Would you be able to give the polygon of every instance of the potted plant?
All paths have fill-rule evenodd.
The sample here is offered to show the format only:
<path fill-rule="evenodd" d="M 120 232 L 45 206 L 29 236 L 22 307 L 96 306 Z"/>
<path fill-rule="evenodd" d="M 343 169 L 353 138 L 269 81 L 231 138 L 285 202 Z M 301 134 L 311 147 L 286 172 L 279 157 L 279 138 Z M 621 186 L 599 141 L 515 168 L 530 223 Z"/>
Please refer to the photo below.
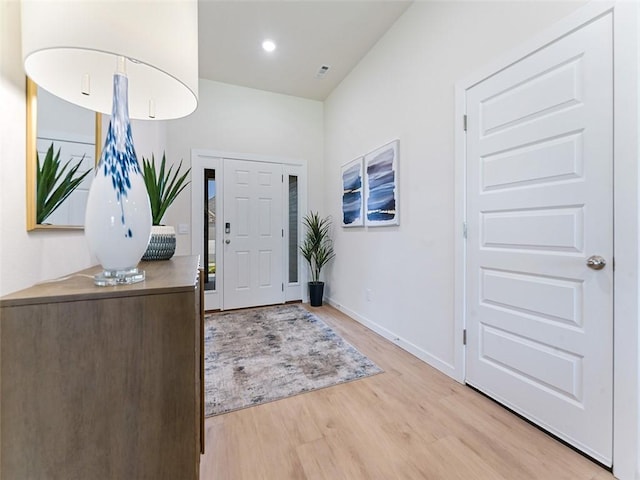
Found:
<path fill-rule="evenodd" d="M 41 224 L 66 200 L 92 170 L 90 169 L 85 172 L 75 176 L 83 161 L 84 157 L 66 171 L 72 160 L 67 161 L 61 168 L 60 155 L 60 148 L 54 155 L 54 143 L 48 149 L 42 165 L 38 154 L 36 151 L 37 168 L 36 179 L 36 223 Z"/>
<path fill-rule="evenodd" d="M 321 218 L 317 212 L 312 211 L 304 217 L 303 222 L 306 228 L 306 234 L 303 242 L 300 248 L 301 253 L 308 263 L 311 276 L 311 280 L 309 284 L 310 306 L 321 306 L 322 302 L 324 287 L 324 282 L 320 280 L 320 275 L 322 268 L 335 256 L 332 240 L 329 235 L 331 225 L 331 221 L 329 217 Z"/>
<path fill-rule="evenodd" d="M 171 258 L 175 252 L 176 243 L 175 230 L 172 226 L 161 225 L 162 219 L 167 209 L 190 182 L 186 179 L 190 172 L 190 168 L 179 177 L 182 164 L 182 159 L 175 172 L 173 172 L 173 165 L 166 169 L 166 158 L 164 152 L 159 171 L 156 168 L 155 159 L 153 155 L 151 161 L 142 157 L 144 180 L 149 197 L 152 215 L 152 230 L 149 245 L 142 259 L 147 260 L 165 260 Z"/>

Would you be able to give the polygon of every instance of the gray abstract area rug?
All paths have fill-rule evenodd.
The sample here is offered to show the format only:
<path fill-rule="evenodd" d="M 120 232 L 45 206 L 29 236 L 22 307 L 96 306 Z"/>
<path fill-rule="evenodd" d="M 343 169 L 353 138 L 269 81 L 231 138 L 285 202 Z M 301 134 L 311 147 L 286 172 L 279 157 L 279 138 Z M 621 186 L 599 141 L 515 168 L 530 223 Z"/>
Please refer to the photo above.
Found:
<path fill-rule="evenodd" d="M 205 320 L 205 416 L 212 416 L 376 374 L 383 371 L 366 357 L 345 341 L 317 317 L 297 304 L 247 310 L 207 314 Z"/>

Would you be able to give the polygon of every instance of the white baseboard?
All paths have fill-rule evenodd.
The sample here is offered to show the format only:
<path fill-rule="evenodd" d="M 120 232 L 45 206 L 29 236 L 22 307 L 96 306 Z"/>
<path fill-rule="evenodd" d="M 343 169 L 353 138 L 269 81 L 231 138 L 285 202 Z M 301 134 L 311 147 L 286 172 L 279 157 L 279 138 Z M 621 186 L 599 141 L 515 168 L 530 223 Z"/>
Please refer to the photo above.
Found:
<path fill-rule="evenodd" d="M 325 297 L 326 302 L 366 327 L 380 335 L 431 366 L 457 381 L 458 380 L 454 366 L 442 360 L 417 346 L 411 342 L 397 335 L 393 332 L 370 320 L 330 298 Z"/>

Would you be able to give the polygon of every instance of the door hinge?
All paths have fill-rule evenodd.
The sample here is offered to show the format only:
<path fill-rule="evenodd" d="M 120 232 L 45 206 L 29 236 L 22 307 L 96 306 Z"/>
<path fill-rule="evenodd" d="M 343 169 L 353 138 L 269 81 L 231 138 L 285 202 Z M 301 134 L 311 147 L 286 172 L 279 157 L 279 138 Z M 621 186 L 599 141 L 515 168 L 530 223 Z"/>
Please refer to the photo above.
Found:
<path fill-rule="evenodd" d="M 467 114 L 463 115 L 463 129 L 466 133 L 467 130 Z"/>
<path fill-rule="evenodd" d="M 467 343 L 467 331 L 465 328 L 463 331 L 463 345 L 466 345 Z"/>
<path fill-rule="evenodd" d="M 467 239 L 468 233 L 468 228 L 466 220 L 464 223 L 463 221 L 463 238 Z"/>

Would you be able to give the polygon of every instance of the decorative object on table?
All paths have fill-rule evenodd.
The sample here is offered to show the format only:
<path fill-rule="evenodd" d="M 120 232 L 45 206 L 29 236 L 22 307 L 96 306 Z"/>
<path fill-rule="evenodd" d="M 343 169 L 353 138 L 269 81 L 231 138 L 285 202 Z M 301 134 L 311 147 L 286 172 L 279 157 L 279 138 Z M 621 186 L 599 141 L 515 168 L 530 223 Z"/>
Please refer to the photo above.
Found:
<path fill-rule="evenodd" d="M 113 109 L 104 147 L 88 196 L 85 220 L 85 234 L 91 250 L 105 270 L 94 279 L 97 284 L 134 283 L 145 279 L 144 273 L 138 270 L 137 265 L 148 245 L 151 227 L 151 212 L 144 182 L 134 149 L 128 112 L 127 89 L 127 76 L 117 73 L 114 77 L 114 90 Z"/>
<path fill-rule="evenodd" d="M 205 320 L 205 416 L 215 415 L 362 378 L 382 372 L 374 363 L 344 340 L 322 321 L 299 305 L 282 305 L 255 309 L 208 314 Z"/>
<path fill-rule="evenodd" d="M 376 226 L 399 225 L 398 206 L 399 193 L 398 170 L 398 161 L 399 141 L 397 140 L 375 150 L 364 157 L 365 181 L 365 226 Z"/>
<path fill-rule="evenodd" d="M 303 222 L 306 228 L 306 234 L 300 249 L 303 256 L 309 265 L 311 280 L 308 284 L 309 288 L 310 306 L 321 306 L 324 289 L 324 282 L 319 280 L 322 268 L 335 256 L 332 240 L 330 236 L 331 221 L 329 217 L 321 218 L 317 212 L 312 211 L 303 217 Z"/>
<path fill-rule="evenodd" d="M 197 0 L 186 0 L 175 2 L 118 2 L 100 1 L 84 2 L 70 1 L 50 2 L 23 0 L 22 5 L 22 40 L 25 71 L 40 87 L 68 101 L 92 110 L 112 114 L 105 144 L 90 190 L 86 212 L 85 232 L 89 248 L 105 270 L 94 277 L 97 285 L 114 285 L 132 283 L 144 280 L 144 273 L 136 267 L 148 245 L 151 226 L 151 213 L 148 196 L 132 140 L 130 118 L 166 120 L 186 116 L 196 109 L 198 86 L 198 58 Z"/>
<path fill-rule="evenodd" d="M 52 142 L 41 165 L 37 150 L 36 152 L 37 166 L 36 179 L 36 220 L 38 224 L 43 224 L 46 219 L 65 201 L 91 171 L 90 169 L 83 173 L 76 174 L 84 159 L 82 159 L 69 168 L 71 160 L 67 161 L 61 168 L 60 153 L 60 148 L 54 155 L 54 144 Z"/>
<path fill-rule="evenodd" d="M 141 259 L 147 261 L 164 260 L 168 260 L 174 255 L 176 247 L 176 237 L 175 228 L 170 225 L 152 225 L 151 232 L 147 248 Z"/>
<path fill-rule="evenodd" d="M 341 170 L 342 190 L 342 227 L 348 227 L 363 226 L 364 222 L 363 207 L 364 190 L 363 173 L 363 158 L 358 158 L 344 165 Z"/>
<path fill-rule="evenodd" d="M 190 168 L 179 177 L 182 164 L 182 159 L 172 177 L 173 164 L 166 170 L 166 157 L 164 152 L 159 171 L 157 171 L 153 153 L 150 161 L 142 157 L 143 167 L 143 176 L 150 202 L 152 217 L 152 224 L 151 235 L 148 246 L 142 258 L 144 260 L 166 260 L 172 257 L 175 252 L 176 242 L 175 230 L 173 226 L 160 225 L 167 209 L 190 182 L 186 179 L 190 172 Z"/>

